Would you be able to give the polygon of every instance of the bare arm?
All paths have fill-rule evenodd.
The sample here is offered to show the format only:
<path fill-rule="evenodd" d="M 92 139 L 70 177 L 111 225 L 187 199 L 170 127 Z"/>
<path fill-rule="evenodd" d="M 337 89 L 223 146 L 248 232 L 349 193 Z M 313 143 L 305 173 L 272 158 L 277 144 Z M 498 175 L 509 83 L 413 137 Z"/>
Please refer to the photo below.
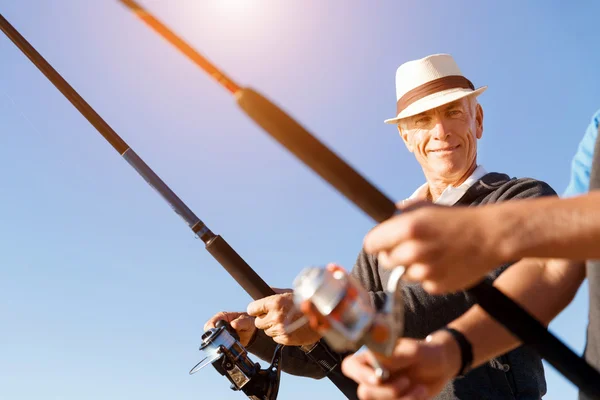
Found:
<path fill-rule="evenodd" d="M 486 219 L 490 222 L 490 226 L 497 226 L 493 235 L 501 259 L 512 260 L 528 257 L 548 257 L 574 259 L 600 259 L 600 191 L 591 191 L 589 194 L 568 199 L 546 198 L 499 204 L 481 208 L 476 210 L 486 214 Z"/>
<path fill-rule="evenodd" d="M 495 286 L 523 307 L 541 322 L 546 325 L 571 302 L 585 276 L 584 263 L 559 259 L 525 259 L 506 270 L 495 282 Z M 475 306 L 462 316 L 452 322 L 450 326 L 462 332 L 471 342 L 473 346 L 473 366 L 478 366 L 490 359 L 514 349 L 520 345 L 520 341 L 494 320 L 479 306 Z"/>
<path fill-rule="evenodd" d="M 365 238 L 365 250 L 371 254 L 377 254 L 381 265 L 385 267 L 404 265 L 408 268 L 404 279 L 420 282 L 427 291 L 434 294 L 456 291 L 473 285 L 488 273 L 504 263 L 531 257 L 579 260 L 600 259 L 600 191 L 593 191 L 586 195 L 567 199 L 550 198 L 524 199 L 479 207 L 445 207 L 423 204 L 417 209 L 393 217 L 374 228 Z"/>

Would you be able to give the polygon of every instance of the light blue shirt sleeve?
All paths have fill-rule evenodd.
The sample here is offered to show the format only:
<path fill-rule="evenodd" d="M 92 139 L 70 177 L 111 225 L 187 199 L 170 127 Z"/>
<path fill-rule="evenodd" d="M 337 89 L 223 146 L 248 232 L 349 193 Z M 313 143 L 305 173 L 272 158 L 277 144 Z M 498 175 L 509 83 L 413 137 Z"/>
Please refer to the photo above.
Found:
<path fill-rule="evenodd" d="M 600 110 L 598 110 L 592 118 L 583 138 L 579 144 L 577 152 L 572 160 L 571 179 L 562 197 L 569 197 L 587 193 L 589 189 L 590 174 L 595 145 L 598 133 L 598 128 L 600 121 Z"/>

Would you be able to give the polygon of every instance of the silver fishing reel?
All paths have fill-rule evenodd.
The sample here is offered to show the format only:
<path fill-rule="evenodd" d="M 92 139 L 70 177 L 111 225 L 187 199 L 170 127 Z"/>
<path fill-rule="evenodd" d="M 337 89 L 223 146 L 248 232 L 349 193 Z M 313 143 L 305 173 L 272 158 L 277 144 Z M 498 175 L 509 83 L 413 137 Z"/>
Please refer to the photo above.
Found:
<path fill-rule="evenodd" d="M 242 391 L 250 400 L 275 400 L 278 394 L 281 369 L 281 355 L 282 345 L 277 346 L 269 367 L 263 370 L 260 369 L 260 364 L 251 361 L 246 350 L 239 341 L 239 337 L 226 321 L 217 321 L 216 327 L 208 330 L 202 335 L 202 343 L 199 349 L 204 358 L 190 371 L 190 376 L 210 364 L 222 375 L 226 376 L 231 384 L 231 389 L 235 391 Z"/>
<path fill-rule="evenodd" d="M 304 269 L 294 281 L 294 303 L 307 318 L 312 328 L 322 334 L 327 343 L 338 352 L 356 351 L 364 345 L 375 353 L 385 356 L 391 356 L 397 340 L 403 333 L 404 325 L 404 305 L 400 281 L 404 271 L 403 266 L 393 270 L 387 285 L 385 304 L 381 310 L 376 310 L 368 293 L 359 282 L 338 265 L 330 264 L 326 268 L 312 267 Z M 384 380 L 388 373 L 377 363 L 376 369 L 379 376 Z"/>

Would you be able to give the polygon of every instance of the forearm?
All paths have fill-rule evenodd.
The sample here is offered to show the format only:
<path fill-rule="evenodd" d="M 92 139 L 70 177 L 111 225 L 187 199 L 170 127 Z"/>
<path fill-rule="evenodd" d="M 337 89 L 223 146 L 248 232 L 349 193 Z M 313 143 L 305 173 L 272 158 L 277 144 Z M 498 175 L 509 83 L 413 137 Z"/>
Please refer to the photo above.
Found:
<path fill-rule="evenodd" d="M 483 239 L 491 250 L 497 252 L 499 258 L 505 261 L 516 260 L 527 257 L 565 258 L 575 260 L 600 259 L 600 191 L 593 191 L 586 195 L 567 199 L 548 198 L 510 202 L 482 207 L 475 211 L 485 214 L 483 220 L 489 222 L 490 235 Z"/>
<path fill-rule="evenodd" d="M 495 281 L 494 285 L 524 308 L 541 322 L 546 325 L 568 305 L 573 298 L 585 276 L 585 269 L 582 263 L 563 260 L 524 259 L 510 267 Z M 488 360 L 512 350 L 520 345 L 519 340 L 493 319 L 478 306 L 474 306 L 469 311 L 448 325 L 463 333 L 473 345 L 473 366 L 481 365 Z"/>

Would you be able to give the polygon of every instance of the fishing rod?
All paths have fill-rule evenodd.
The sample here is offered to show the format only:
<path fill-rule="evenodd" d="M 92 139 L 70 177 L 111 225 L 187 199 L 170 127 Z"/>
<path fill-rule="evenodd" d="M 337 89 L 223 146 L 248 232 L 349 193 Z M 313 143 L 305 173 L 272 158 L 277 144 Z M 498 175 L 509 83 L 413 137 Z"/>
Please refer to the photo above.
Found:
<path fill-rule="evenodd" d="M 367 214 L 379 222 L 385 220 L 396 211 L 396 207 L 387 197 L 377 190 L 373 191 L 373 186 L 361 176 L 352 168 L 312 136 L 305 134 L 305 130 L 285 113 L 258 93 L 251 89 L 241 87 L 205 57 L 198 52 L 134 0 L 118 0 L 126 6 L 151 28 L 173 45 L 235 97 L 239 105 L 248 115 L 271 135 L 288 149 L 302 148 L 306 150 L 293 153 L 327 181 L 336 182 L 334 186 L 359 207 Z"/>
<path fill-rule="evenodd" d="M 168 204 L 187 224 L 197 237 L 203 241 L 207 250 L 254 300 L 274 295 L 274 291 L 221 236 L 212 232 L 142 159 L 76 91 L 0 13 L 0 28 L 5 34 L 79 111 L 109 143 Z M 226 375 L 232 383 L 232 389 L 241 390 L 253 400 L 275 400 L 278 391 L 281 348 L 277 347 L 270 367 L 263 371 L 249 360 L 244 349 L 234 331 L 227 328 L 226 323 L 206 332 L 202 339 L 201 351 L 208 350 L 213 366 L 222 374 Z M 320 341 L 309 347 L 303 349 L 308 357 L 320 366 L 331 381 L 351 400 L 357 400 L 357 384 L 342 374 L 339 356 L 331 352 L 324 342 Z M 194 373 L 209 362 L 202 362 L 190 372 Z M 213 357 L 217 351 L 219 357 Z"/>
<path fill-rule="evenodd" d="M 233 94 L 238 105 L 250 118 L 295 156 L 378 223 L 383 222 L 398 212 L 395 203 L 280 108 L 258 92 L 248 87 L 242 87 L 229 78 L 212 63 L 151 14 L 134 0 L 119 0 L 138 16 L 144 22 L 184 54 L 204 71 L 211 75 L 222 86 Z M 490 283 L 484 281 L 465 291 L 475 297 L 480 306 L 524 343 L 534 349 L 563 375 L 588 395 L 600 398 L 600 373 L 553 335 L 534 317 Z"/>

